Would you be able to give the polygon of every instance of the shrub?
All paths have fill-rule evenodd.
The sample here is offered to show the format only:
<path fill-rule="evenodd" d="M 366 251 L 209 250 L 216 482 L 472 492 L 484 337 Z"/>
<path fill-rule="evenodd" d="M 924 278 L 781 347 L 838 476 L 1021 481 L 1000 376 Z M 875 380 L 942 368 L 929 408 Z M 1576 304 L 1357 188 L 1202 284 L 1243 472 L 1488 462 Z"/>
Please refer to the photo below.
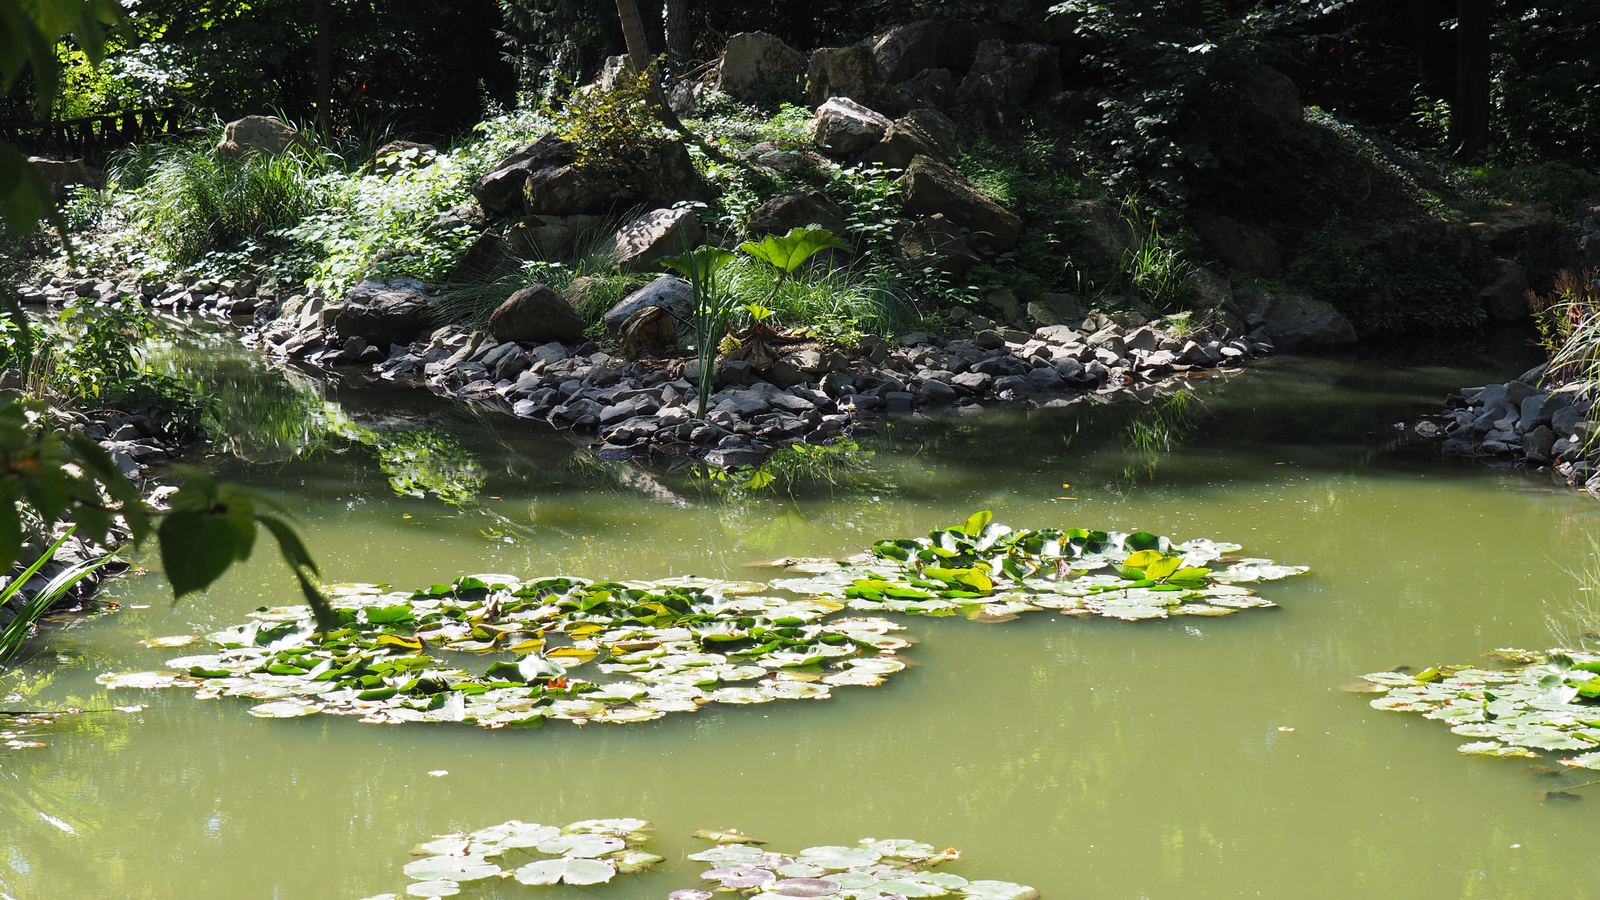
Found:
<path fill-rule="evenodd" d="M 236 159 L 219 158 L 207 144 L 184 144 L 163 148 L 153 163 L 148 178 L 136 193 L 135 204 L 140 226 L 171 260 L 185 266 L 199 261 L 208 251 L 231 248 L 246 240 L 264 241 L 295 225 L 322 206 L 323 192 L 314 180 L 310 162 L 293 152 L 272 156 L 252 154 Z"/>
<path fill-rule="evenodd" d="M 1551 362 L 1545 380 L 1553 385 L 1582 380 L 1592 392 L 1600 383 L 1600 272 L 1590 269 L 1578 274 L 1566 269 L 1559 273 L 1552 292 L 1546 296 L 1529 291 L 1527 300 L 1541 335 L 1540 341 Z"/>

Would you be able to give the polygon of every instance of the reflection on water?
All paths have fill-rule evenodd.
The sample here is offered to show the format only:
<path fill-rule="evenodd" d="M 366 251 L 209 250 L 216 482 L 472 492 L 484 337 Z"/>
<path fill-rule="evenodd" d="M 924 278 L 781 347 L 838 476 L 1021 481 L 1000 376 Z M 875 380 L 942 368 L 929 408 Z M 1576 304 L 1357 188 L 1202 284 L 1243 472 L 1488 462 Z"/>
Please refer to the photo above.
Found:
<path fill-rule="evenodd" d="M 244 458 L 218 461 L 226 475 L 278 493 L 292 504 L 328 578 L 421 587 L 468 571 L 648 578 L 687 573 L 745 579 L 751 560 L 856 553 L 877 538 L 925 533 L 987 507 L 1011 525 L 1081 525 L 1240 541 L 1251 553 L 1313 567 L 1312 575 L 1273 586 L 1282 609 L 1207 621 L 1083 622 L 1050 616 L 1000 624 L 908 619 L 918 665 L 884 686 L 818 703 L 716 710 L 629 726 L 549 726 L 531 733 L 251 718 L 240 703 L 200 702 L 175 691 L 105 694 L 92 680 L 100 672 L 155 668 L 176 653 L 140 647 L 143 637 L 213 631 L 291 597 L 277 561 L 257 559 L 201 599 L 170 605 L 157 578 L 131 578 L 112 588 L 123 611 L 53 633 L 14 679 L 53 678 L 29 702 L 149 708 L 63 718 L 40 749 L 0 755 L 0 892 L 15 898 L 359 898 L 394 889 L 414 841 L 513 819 L 548 822 L 634 814 L 656 822 L 662 869 L 604 891 L 554 891 L 552 897 L 656 898 L 697 881 L 692 829 L 735 826 L 787 848 L 906 836 L 965 851 L 951 872 L 1035 884 L 1048 897 L 1593 897 L 1594 803 L 1540 804 L 1548 779 L 1509 762 L 1460 756 L 1460 739 L 1435 723 L 1379 712 L 1336 688 L 1364 671 L 1471 660 L 1494 647 L 1551 645 L 1546 599 L 1574 595 L 1570 571 L 1588 564 L 1600 506 L 1531 476 L 1437 459 L 1435 448 L 1394 427 L 1436 410 L 1445 391 L 1522 371 L 1514 353 L 1482 369 L 1458 347 L 1453 356 L 1274 361 L 1225 381 L 1195 382 L 1192 414 L 1162 405 L 1098 404 L 1045 413 L 895 419 L 862 444 L 861 469 L 835 487 L 802 476 L 784 490 L 707 491 L 692 475 L 599 462 L 567 438 L 531 424 L 439 405 L 417 392 L 316 387 L 318 401 L 377 435 L 434 430 L 456 442 L 440 454 L 472 478 L 424 476 L 428 484 L 473 483 L 474 505 L 397 493 L 374 446 L 328 427 L 329 411 L 305 400 L 272 427 L 238 439 Z M 240 387 L 238 408 L 311 393 L 282 383 Z M 483 898 L 530 896 L 514 883 L 473 888 Z M 237 353 L 217 370 L 253 374 L 258 364 Z"/>

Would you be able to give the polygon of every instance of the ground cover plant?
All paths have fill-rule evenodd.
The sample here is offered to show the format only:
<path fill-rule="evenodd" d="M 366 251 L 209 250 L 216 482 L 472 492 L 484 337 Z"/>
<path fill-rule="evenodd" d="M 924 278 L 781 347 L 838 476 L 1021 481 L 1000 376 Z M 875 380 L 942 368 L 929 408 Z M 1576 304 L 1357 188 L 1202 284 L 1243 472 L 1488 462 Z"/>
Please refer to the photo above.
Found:
<path fill-rule="evenodd" d="M 206 700 L 230 695 L 260 701 L 250 712 L 266 719 L 324 714 L 359 716 L 364 723 L 459 722 L 490 728 L 536 728 L 549 719 L 620 724 L 648 721 L 718 703 L 749 705 L 787 699 L 827 700 L 835 688 L 876 685 L 907 666 L 898 654 L 915 642 L 896 621 L 846 614 L 851 610 L 1001 621 L 1022 612 L 1056 608 L 1064 614 L 1140 620 L 1179 615 L 1224 615 L 1272 604 L 1235 583 L 1275 579 L 1307 571 L 1256 559 L 1224 560 L 1237 546 L 1081 529 L 1012 531 L 985 511 L 958 528 L 935 531 L 929 538 L 879 541 L 873 552 L 842 561 L 777 560 L 806 577 L 755 584 L 686 577 L 649 582 L 596 582 L 560 576 L 521 581 L 504 576 L 470 576 L 407 594 L 364 584 L 331 589 L 329 602 L 338 627 L 323 627 L 304 606 L 261 610 L 244 623 L 209 636 L 214 651 L 169 659 L 165 670 L 101 675 L 106 688 L 189 688 Z M 165 648 L 200 643 L 197 635 L 162 640 Z M 497 657 L 485 666 L 446 653 Z M 1215 573 L 1205 565 L 1220 559 L 1229 566 Z"/>

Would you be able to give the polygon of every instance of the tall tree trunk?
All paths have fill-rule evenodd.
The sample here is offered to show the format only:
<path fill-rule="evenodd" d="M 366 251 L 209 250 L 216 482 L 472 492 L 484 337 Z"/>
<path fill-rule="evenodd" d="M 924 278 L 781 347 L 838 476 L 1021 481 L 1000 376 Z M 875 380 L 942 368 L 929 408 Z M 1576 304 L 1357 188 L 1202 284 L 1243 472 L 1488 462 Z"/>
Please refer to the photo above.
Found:
<path fill-rule="evenodd" d="M 1456 15 L 1456 0 L 1407 0 L 1407 8 L 1420 67 L 1421 80 L 1428 97 L 1435 100 L 1451 100 L 1454 96 L 1457 48 L 1455 36 L 1443 27 L 1443 23 Z"/>
<path fill-rule="evenodd" d="M 688 59 L 694 50 L 694 35 L 691 24 L 692 8 L 690 0 L 666 0 L 666 18 L 667 48 L 670 61 L 678 65 Z"/>
<path fill-rule="evenodd" d="M 315 113 L 319 132 L 326 137 L 331 125 L 331 102 L 333 69 L 330 0 L 313 0 L 314 14 L 314 25 L 316 33 L 316 84 Z"/>
<path fill-rule="evenodd" d="M 631 62 L 637 71 L 642 72 L 649 70 L 653 61 L 643 23 L 636 0 L 616 0 L 621 25 Z M 673 130 L 688 135 L 688 131 L 662 97 L 658 83 L 652 78 L 651 92 L 652 102 L 663 123 Z"/>
<path fill-rule="evenodd" d="M 1490 0 L 1458 0 L 1458 44 L 1455 101 L 1452 107 L 1452 138 L 1456 146 L 1454 157 L 1458 163 L 1471 161 L 1487 148 L 1491 110 L 1491 71 Z"/>

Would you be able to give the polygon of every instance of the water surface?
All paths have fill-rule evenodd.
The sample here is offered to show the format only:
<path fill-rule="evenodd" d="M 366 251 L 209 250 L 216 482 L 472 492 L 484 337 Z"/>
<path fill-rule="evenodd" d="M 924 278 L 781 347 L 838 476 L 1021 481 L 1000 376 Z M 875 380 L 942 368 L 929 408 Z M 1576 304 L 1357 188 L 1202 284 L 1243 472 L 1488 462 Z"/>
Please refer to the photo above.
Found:
<path fill-rule="evenodd" d="M 708 709 L 640 725 L 492 732 L 464 726 L 367 726 L 348 718 L 253 719 L 245 701 L 197 701 L 186 692 L 102 692 L 92 679 L 101 672 L 156 668 L 176 652 L 142 648 L 140 638 L 215 630 L 296 594 L 283 566 L 265 553 L 202 597 L 171 605 L 158 575 L 129 578 L 109 590 L 121 611 L 50 632 L 24 667 L 0 683 L 12 707 L 70 703 L 92 710 L 43 731 L 48 747 L 0 755 L 0 896 L 12 898 L 359 898 L 403 888 L 407 849 L 428 835 L 518 819 L 556 824 L 603 815 L 652 819 L 667 865 L 602 889 L 543 889 L 552 897 L 658 898 L 695 882 L 693 828 L 738 827 L 784 849 L 905 836 L 964 851 L 951 872 L 1031 883 L 1049 898 L 1594 897 L 1595 796 L 1563 806 L 1539 802 L 1551 782 L 1516 762 L 1464 758 L 1442 724 L 1375 710 L 1337 687 L 1373 669 L 1471 661 L 1494 647 L 1544 648 L 1579 593 L 1566 571 L 1587 563 L 1600 505 L 1534 477 L 1442 459 L 1403 429 L 1454 387 L 1513 376 L 1525 361 L 1515 347 L 1487 360 L 1459 346 L 1435 362 L 1416 352 L 1277 361 L 1195 386 L 1187 401 L 1087 406 L 1057 413 L 893 421 L 861 445 L 874 454 L 854 481 L 753 496 L 596 460 L 565 437 L 523 422 L 451 408 L 411 390 L 362 391 L 289 381 L 203 335 L 191 340 L 230 357 L 200 376 L 228 386 L 235 457 L 217 461 L 223 474 L 278 493 L 297 513 L 327 579 L 421 586 L 469 572 L 646 578 L 685 573 L 744 578 L 752 559 L 856 553 L 878 537 L 920 534 L 986 507 L 1013 526 L 1081 525 L 1240 541 L 1250 553 L 1313 567 L 1313 575 L 1262 587 L 1282 607 L 1224 618 L 1128 623 L 1033 614 L 1001 625 L 910 618 L 915 666 L 879 688 L 838 689 L 833 700 Z M 513 884 L 471 887 L 463 896 L 530 897 L 540 890 Z"/>

